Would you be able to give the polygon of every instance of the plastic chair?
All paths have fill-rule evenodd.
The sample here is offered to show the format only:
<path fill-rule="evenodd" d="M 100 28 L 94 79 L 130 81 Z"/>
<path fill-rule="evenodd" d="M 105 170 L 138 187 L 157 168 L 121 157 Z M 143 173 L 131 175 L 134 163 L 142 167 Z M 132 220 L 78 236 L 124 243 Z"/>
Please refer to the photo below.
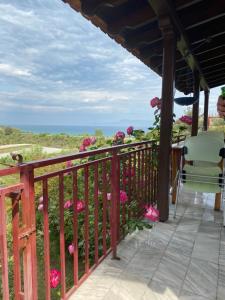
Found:
<path fill-rule="evenodd" d="M 202 133 L 197 136 L 189 137 L 185 140 L 184 145 L 182 151 L 182 155 L 180 163 L 180 167 L 177 173 L 175 180 L 175 185 L 177 182 L 177 193 L 175 209 L 174 214 L 174 219 L 176 216 L 176 212 L 179 199 L 180 187 L 181 181 L 185 189 L 194 191 L 198 192 L 215 193 L 221 193 L 223 202 L 223 225 L 225 226 L 225 201 L 224 184 L 225 169 L 224 166 L 225 151 L 224 144 L 224 137 L 223 133 L 219 133 L 215 132 L 215 134 L 211 133 Z M 220 164 L 222 160 L 223 164 Z"/>

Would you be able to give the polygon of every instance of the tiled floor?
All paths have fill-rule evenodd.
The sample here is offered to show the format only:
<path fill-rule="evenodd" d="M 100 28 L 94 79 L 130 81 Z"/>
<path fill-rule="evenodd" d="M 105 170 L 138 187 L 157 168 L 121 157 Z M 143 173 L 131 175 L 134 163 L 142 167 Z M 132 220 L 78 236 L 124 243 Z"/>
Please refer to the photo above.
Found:
<path fill-rule="evenodd" d="M 169 222 L 156 224 L 153 229 L 134 233 L 121 242 L 118 248 L 118 255 L 121 259 L 120 261 L 112 260 L 110 256 L 101 264 L 69 300 L 97 300 L 176 300 L 225 300 L 225 230 L 222 224 L 222 213 L 213 211 L 213 196 L 208 194 L 183 193 L 182 203 L 178 205 L 177 217 L 175 221 L 171 215 Z"/>

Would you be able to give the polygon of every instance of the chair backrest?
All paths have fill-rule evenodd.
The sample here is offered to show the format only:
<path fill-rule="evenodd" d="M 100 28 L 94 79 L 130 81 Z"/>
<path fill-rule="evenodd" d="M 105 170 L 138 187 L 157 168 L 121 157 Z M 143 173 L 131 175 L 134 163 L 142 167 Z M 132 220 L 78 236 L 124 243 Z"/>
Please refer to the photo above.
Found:
<path fill-rule="evenodd" d="M 197 136 L 189 137 L 186 139 L 184 144 L 185 150 L 185 160 L 194 161 L 202 161 L 214 163 L 218 163 L 221 161 L 220 150 L 225 147 L 224 146 L 224 137 L 223 133 L 217 132 L 213 133 L 209 132 L 210 133 L 202 133 Z"/>

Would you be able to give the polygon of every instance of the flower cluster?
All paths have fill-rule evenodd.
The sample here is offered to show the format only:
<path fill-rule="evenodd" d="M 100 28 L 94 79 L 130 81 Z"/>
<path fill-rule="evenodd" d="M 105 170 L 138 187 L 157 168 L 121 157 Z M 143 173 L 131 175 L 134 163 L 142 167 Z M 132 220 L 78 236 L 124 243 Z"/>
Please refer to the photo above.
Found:
<path fill-rule="evenodd" d="M 42 195 L 39 199 L 39 203 L 38 208 L 39 211 L 43 211 L 44 207 L 43 201 L 43 197 Z"/>
<path fill-rule="evenodd" d="M 95 144 L 96 142 L 96 137 L 88 137 L 84 139 L 81 145 L 79 150 L 80 152 L 85 151 L 87 150 L 87 146 L 88 147 Z"/>
<path fill-rule="evenodd" d="M 60 271 L 56 269 L 52 269 L 50 272 L 50 287 L 52 288 L 56 288 L 60 282 L 60 279 L 61 275 Z"/>
<path fill-rule="evenodd" d="M 85 204 L 83 200 L 78 200 L 77 203 L 77 211 L 78 213 L 82 212 L 85 208 Z M 72 207 L 73 203 L 72 200 L 67 200 L 64 205 L 64 209 L 68 209 Z"/>
<path fill-rule="evenodd" d="M 149 206 L 145 206 L 145 212 L 144 217 L 149 220 L 153 222 L 155 222 L 159 221 L 159 212 L 157 208 L 155 207 L 157 206 L 153 206 L 151 205 Z"/>
<path fill-rule="evenodd" d="M 120 203 L 123 204 L 127 202 L 128 201 L 128 197 L 126 192 L 122 190 L 120 190 Z M 107 193 L 107 200 L 110 200 L 108 201 L 112 200 L 112 195 L 111 193 Z"/>
<path fill-rule="evenodd" d="M 159 110 L 161 107 L 161 99 L 157 98 L 159 97 L 154 97 L 154 98 L 150 100 L 150 105 L 152 108 L 157 107 Z"/>
<path fill-rule="evenodd" d="M 134 130 L 134 127 L 133 126 L 129 126 L 127 129 L 127 133 L 128 135 L 132 135 Z"/>
<path fill-rule="evenodd" d="M 191 117 L 187 115 L 183 115 L 183 116 L 179 118 L 180 121 L 188 125 L 192 125 L 192 117 Z"/>
<path fill-rule="evenodd" d="M 124 143 L 125 135 L 125 133 L 121 131 L 118 131 L 115 135 L 113 141 L 113 145 L 117 145 L 122 144 Z"/>

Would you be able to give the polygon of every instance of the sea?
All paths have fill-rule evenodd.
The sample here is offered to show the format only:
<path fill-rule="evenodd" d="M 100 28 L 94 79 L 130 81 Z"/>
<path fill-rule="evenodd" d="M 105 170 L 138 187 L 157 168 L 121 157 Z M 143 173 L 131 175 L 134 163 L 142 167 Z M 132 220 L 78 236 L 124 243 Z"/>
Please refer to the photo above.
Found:
<path fill-rule="evenodd" d="M 84 134 L 94 135 L 96 131 L 97 130 L 101 130 L 104 135 L 106 136 L 110 136 L 114 135 L 118 130 L 126 132 L 126 127 L 122 126 L 81 126 L 75 125 L 71 126 L 53 125 L 10 125 L 10 127 L 12 127 L 20 129 L 23 131 L 35 133 L 59 134 L 80 135 L 86 135 Z M 141 129 L 145 130 L 148 128 L 142 128 Z"/>

